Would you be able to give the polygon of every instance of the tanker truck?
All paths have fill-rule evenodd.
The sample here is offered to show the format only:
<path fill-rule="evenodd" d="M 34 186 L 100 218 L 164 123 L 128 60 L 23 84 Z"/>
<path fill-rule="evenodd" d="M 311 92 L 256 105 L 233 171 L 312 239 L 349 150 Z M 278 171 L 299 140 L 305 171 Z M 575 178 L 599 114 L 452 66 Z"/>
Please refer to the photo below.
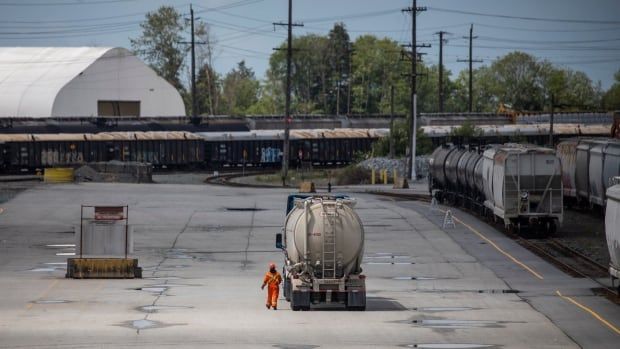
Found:
<path fill-rule="evenodd" d="M 364 230 L 360 219 L 353 209 L 356 203 L 354 199 L 343 195 L 317 195 L 293 194 L 288 197 L 287 212 L 283 232 L 276 235 L 276 247 L 283 251 L 285 258 L 283 270 L 283 292 L 293 311 L 309 310 L 311 305 L 332 304 L 344 305 L 348 310 L 366 310 L 366 300 L 365 277 L 360 266 L 363 258 L 364 248 Z"/>

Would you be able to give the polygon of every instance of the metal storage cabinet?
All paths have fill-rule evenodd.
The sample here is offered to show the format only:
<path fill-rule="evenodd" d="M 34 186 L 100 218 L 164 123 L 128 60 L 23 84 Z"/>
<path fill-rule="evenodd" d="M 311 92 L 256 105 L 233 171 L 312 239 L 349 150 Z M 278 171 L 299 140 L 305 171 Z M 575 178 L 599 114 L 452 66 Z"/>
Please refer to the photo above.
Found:
<path fill-rule="evenodd" d="M 620 278 L 620 185 L 614 185 L 607 190 L 606 194 L 608 198 L 605 217 L 605 224 L 607 244 L 610 257 L 610 265 L 609 270 L 610 274 L 616 278 Z"/>
<path fill-rule="evenodd" d="M 565 141 L 559 143 L 556 148 L 556 155 L 560 158 L 562 169 L 562 179 L 564 195 L 566 197 L 576 197 L 576 190 L 575 177 L 577 154 L 577 147 L 579 143 L 579 139 L 573 139 Z"/>
<path fill-rule="evenodd" d="M 590 148 L 589 170 L 588 168 L 589 178 L 589 202 L 599 205 L 603 205 L 605 186 L 603 182 L 603 170 L 604 152 L 607 145 L 605 144 L 596 144 Z"/>

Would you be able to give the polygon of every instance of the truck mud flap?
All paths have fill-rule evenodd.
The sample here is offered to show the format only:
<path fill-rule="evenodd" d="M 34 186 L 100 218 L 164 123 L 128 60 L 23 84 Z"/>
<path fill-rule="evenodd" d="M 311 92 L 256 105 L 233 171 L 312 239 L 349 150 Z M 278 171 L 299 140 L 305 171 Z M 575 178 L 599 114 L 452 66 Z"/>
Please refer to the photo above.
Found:
<path fill-rule="evenodd" d="M 366 295 L 365 291 L 349 291 L 347 295 L 347 308 L 351 309 L 352 310 L 365 310 L 366 306 Z"/>
<path fill-rule="evenodd" d="M 296 311 L 301 309 L 306 310 L 310 308 L 310 302 L 311 298 L 310 296 L 310 292 L 304 291 L 293 291 L 292 293 L 291 302 L 291 306 L 292 310 Z"/>

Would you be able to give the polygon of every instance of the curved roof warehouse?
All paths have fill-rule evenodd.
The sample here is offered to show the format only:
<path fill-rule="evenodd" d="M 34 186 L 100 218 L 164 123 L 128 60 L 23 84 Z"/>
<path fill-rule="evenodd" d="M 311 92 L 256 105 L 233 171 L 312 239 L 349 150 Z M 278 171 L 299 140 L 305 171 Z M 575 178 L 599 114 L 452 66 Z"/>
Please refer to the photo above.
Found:
<path fill-rule="evenodd" d="M 0 117 L 30 117 L 34 118 L 57 117 L 135 116 L 185 116 L 185 108 L 181 97 L 175 88 L 129 51 L 123 48 L 85 47 L 0 47 Z"/>

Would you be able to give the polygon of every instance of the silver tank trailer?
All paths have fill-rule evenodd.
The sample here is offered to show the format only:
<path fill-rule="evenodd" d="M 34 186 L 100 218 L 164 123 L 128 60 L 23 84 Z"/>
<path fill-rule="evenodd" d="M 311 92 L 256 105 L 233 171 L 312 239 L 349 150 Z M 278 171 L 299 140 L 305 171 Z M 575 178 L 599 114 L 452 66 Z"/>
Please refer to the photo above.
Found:
<path fill-rule="evenodd" d="M 311 304 L 332 303 L 339 303 L 352 310 L 364 310 L 366 305 L 365 288 L 365 276 L 361 275 L 362 270 L 360 266 L 363 258 L 364 248 L 364 229 L 360 219 L 353 209 L 356 203 L 354 199 L 316 196 L 295 201 L 294 206 L 286 217 L 282 247 L 285 253 L 284 294 L 286 299 L 290 301 L 292 310 L 308 309 Z"/>

